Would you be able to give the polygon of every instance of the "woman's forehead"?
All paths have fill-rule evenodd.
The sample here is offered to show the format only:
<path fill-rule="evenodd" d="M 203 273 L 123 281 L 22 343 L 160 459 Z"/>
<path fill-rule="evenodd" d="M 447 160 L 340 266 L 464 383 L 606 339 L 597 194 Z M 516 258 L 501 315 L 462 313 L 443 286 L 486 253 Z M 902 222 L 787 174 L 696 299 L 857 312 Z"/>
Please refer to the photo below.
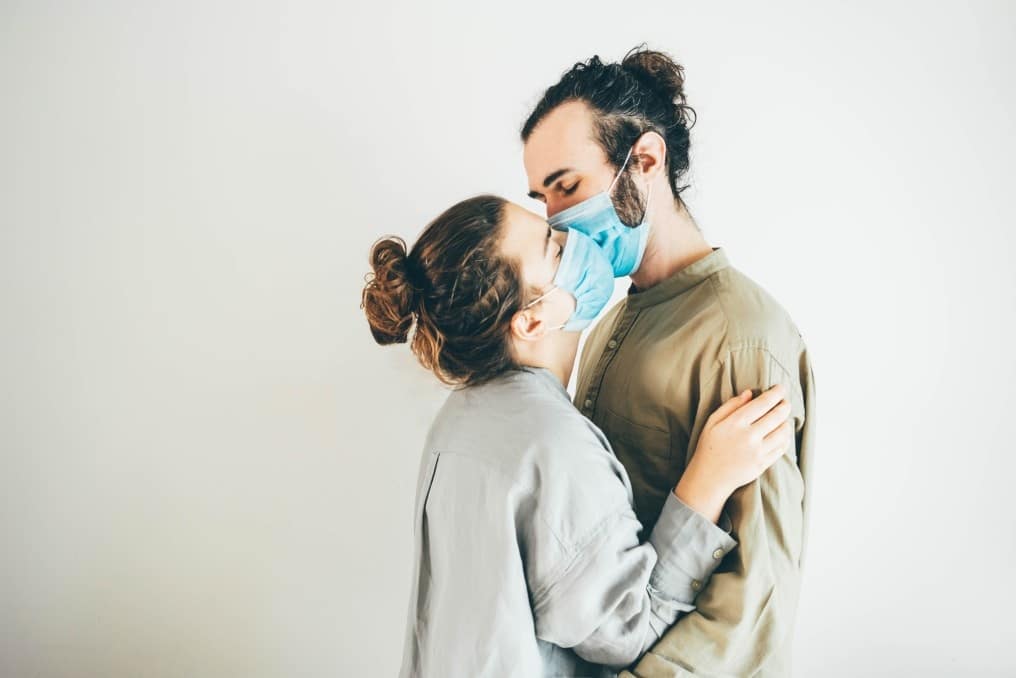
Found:
<path fill-rule="evenodd" d="M 506 254 L 517 258 L 523 261 L 531 261 L 542 257 L 546 248 L 547 234 L 549 226 L 545 218 L 513 203 L 509 203 L 506 210 L 502 248 Z"/>
<path fill-rule="evenodd" d="M 511 202 L 508 212 L 508 222 L 514 237 L 523 238 L 531 244 L 537 241 L 542 246 L 546 238 L 549 226 L 546 218 Z"/>

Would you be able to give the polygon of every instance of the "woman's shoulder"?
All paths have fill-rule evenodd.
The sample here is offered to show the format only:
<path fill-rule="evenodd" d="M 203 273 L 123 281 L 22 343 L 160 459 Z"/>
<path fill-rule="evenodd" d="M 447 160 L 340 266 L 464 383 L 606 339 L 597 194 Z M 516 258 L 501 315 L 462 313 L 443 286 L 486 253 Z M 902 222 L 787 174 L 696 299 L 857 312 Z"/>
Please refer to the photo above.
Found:
<path fill-rule="evenodd" d="M 553 534 L 554 540 L 571 552 L 609 516 L 631 511 L 632 494 L 629 478 L 600 430 L 574 407 L 564 390 L 540 381 L 545 375 L 518 375 L 497 383 L 456 391 L 439 417 L 441 432 L 430 442 L 442 457 L 453 464 L 460 481 L 476 482 L 514 496 L 515 516 L 523 531 L 547 529 Z"/>
<path fill-rule="evenodd" d="M 428 445 L 433 451 L 450 452 L 489 460 L 503 467 L 566 468 L 590 463 L 591 458 L 614 459 L 608 442 L 599 429 L 575 408 L 560 382 L 554 383 L 555 377 L 544 371 L 517 371 L 481 385 L 459 389 L 452 393 L 439 413 L 432 428 Z"/>

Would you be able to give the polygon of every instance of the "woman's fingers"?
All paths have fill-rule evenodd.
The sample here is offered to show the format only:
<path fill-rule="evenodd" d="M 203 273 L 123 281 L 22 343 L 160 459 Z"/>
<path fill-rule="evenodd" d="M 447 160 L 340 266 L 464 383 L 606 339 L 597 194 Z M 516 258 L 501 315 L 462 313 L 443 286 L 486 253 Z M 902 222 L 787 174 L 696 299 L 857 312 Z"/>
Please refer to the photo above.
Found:
<path fill-rule="evenodd" d="M 764 437 L 768 435 L 776 429 L 787 420 L 792 410 L 790 402 L 786 400 L 781 400 L 778 405 L 752 424 L 753 428 Z"/>
<path fill-rule="evenodd" d="M 708 419 L 712 419 L 714 423 L 720 422 L 734 412 L 751 398 L 751 390 L 747 389 L 740 394 L 732 397 L 727 400 L 718 408 L 712 413 Z"/>
<path fill-rule="evenodd" d="M 740 407 L 734 415 L 742 425 L 749 426 L 768 412 L 780 402 L 784 397 L 786 393 L 786 387 L 781 384 L 777 384 L 749 402 Z"/>
<path fill-rule="evenodd" d="M 794 435 L 795 431 L 793 421 L 788 419 L 779 426 L 763 439 L 766 447 L 766 466 L 767 468 L 788 451 L 794 439 Z"/>

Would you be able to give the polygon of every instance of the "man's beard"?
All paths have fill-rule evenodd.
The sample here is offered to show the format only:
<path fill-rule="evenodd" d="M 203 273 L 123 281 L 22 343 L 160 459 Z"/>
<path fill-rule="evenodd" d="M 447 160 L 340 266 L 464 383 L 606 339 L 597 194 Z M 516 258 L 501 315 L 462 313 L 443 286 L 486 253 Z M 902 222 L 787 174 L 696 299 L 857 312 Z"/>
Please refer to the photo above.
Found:
<path fill-rule="evenodd" d="M 634 228 L 640 225 L 644 220 L 646 202 L 630 173 L 626 171 L 618 180 L 613 195 L 613 203 L 619 218 L 626 226 Z"/>

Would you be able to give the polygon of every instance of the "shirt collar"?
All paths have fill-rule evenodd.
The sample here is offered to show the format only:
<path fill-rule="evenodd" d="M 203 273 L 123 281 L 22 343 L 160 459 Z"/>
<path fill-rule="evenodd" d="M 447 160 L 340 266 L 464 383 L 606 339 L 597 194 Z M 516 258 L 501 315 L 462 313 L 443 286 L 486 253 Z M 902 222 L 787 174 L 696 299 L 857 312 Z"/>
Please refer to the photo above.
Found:
<path fill-rule="evenodd" d="M 570 398 L 566 389 L 558 377 L 553 372 L 546 368 L 538 367 L 524 366 L 521 371 L 532 373 L 547 387 L 551 390 L 563 396 L 570 401 Z"/>
<path fill-rule="evenodd" d="M 670 277 L 650 288 L 640 291 L 632 284 L 628 292 L 627 303 L 630 308 L 640 309 L 655 305 L 680 295 L 703 281 L 715 273 L 729 266 L 729 262 L 725 252 L 722 248 L 713 248 L 712 252 L 704 257 L 682 268 Z"/>

